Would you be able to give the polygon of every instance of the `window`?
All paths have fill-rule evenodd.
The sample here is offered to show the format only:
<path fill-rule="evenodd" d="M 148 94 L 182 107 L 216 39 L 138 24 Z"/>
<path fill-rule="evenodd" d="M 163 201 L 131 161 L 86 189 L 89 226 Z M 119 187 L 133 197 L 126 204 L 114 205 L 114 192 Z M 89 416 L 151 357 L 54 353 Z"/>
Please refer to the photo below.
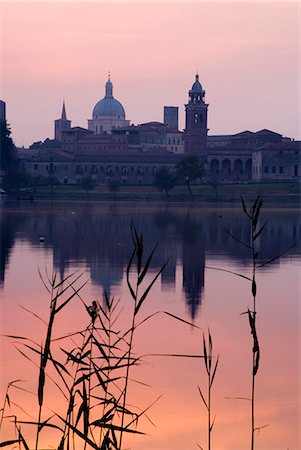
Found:
<path fill-rule="evenodd" d="M 283 174 L 283 166 L 280 166 L 279 169 L 279 173 L 282 174 Z"/>
<path fill-rule="evenodd" d="M 272 173 L 275 174 L 276 172 L 276 167 L 274 166 L 272 166 Z"/>
<path fill-rule="evenodd" d="M 38 168 L 38 164 L 34 164 L 34 170 L 37 170 Z"/>

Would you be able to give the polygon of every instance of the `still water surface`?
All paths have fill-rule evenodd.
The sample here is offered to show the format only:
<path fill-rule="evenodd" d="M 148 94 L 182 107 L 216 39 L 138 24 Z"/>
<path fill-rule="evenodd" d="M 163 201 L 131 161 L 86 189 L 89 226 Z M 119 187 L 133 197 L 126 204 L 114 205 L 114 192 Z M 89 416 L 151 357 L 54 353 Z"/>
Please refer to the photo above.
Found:
<path fill-rule="evenodd" d="M 125 271 L 132 249 L 130 230 L 131 222 L 144 234 L 146 253 L 159 241 L 152 265 L 153 275 L 167 259 L 168 264 L 141 311 L 141 318 L 158 311 L 165 310 L 198 326 L 200 330 L 162 315 L 145 324 L 137 334 L 135 348 L 137 354 L 171 353 L 202 355 L 202 332 L 209 328 L 213 337 L 215 354 L 221 356 L 213 391 L 212 408 L 216 418 L 213 434 L 213 448 L 220 450 L 249 449 L 250 406 L 248 401 L 233 398 L 250 396 L 252 342 L 246 315 L 240 315 L 252 305 L 249 283 L 245 279 L 211 268 L 221 268 L 248 276 L 252 272 L 249 250 L 233 240 L 232 235 L 241 241 L 249 242 L 249 226 L 240 209 L 208 208 L 193 206 L 150 206 L 115 204 L 61 204 L 8 205 L 3 206 L 1 218 L 1 282 L 0 289 L 2 333 L 29 336 L 40 343 L 44 338 L 45 330 L 39 321 L 19 306 L 25 307 L 47 320 L 49 308 L 48 296 L 38 275 L 38 267 L 42 273 L 54 269 L 62 278 L 76 271 L 83 272 L 88 282 L 80 294 L 88 304 L 95 298 L 102 302 L 104 293 L 121 299 L 122 321 L 129 320 L 132 303 L 127 289 Z M 299 355 L 300 305 L 300 221 L 299 210 L 265 209 L 261 220 L 269 219 L 259 242 L 260 261 L 264 262 L 289 249 L 281 258 L 266 266 L 258 274 L 258 331 L 261 348 L 261 360 L 256 389 L 256 426 L 263 427 L 256 437 L 256 449 L 300 449 L 300 360 Z M 131 402 L 143 409 L 163 393 L 162 397 L 149 412 L 150 420 L 141 421 L 139 429 L 148 435 L 131 439 L 125 444 L 133 450 L 185 450 L 197 448 L 196 443 L 207 448 L 206 413 L 198 392 L 198 385 L 205 389 L 205 371 L 201 360 L 153 356 L 144 358 L 145 364 L 135 369 L 134 378 L 147 383 L 150 387 L 133 384 L 130 389 Z M 19 355 L 10 339 L 2 339 L 1 354 L 2 372 L 1 393 L 12 378 L 25 380 L 23 387 L 36 391 L 36 369 Z M 86 314 L 80 301 L 75 299 L 57 325 L 56 334 L 82 329 L 86 321 Z M 14 389 L 11 393 L 28 413 L 35 417 L 33 396 Z M 48 401 L 51 408 L 56 409 L 58 395 L 52 385 Z M 51 448 L 53 434 L 48 431 L 42 437 L 43 448 Z M 11 428 L 6 426 L 4 438 L 10 438 Z M 13 407 L 13 412 L 22 417 L 22 411 Z M 41 235 L 46 240 L 42 243 L 38 242 Z"/>

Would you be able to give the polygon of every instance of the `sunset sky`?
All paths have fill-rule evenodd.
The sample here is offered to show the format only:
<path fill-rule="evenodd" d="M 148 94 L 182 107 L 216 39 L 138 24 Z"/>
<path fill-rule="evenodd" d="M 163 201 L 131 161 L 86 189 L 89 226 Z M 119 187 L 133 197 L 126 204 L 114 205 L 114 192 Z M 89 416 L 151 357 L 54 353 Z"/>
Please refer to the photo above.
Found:
<path fill-rule="evenodd" d="M 190 2 L 110 2 L 41 2 L 1 2 L 0 7 L 1 48 L 0 99 L 7 102 L 7 117 L 15 144 L 27 146 L 35 141 L 53 137 L 53 120 L 60 117 L 63 98 L 66 102 L 67 114 L 73 125 L 86 127 L 95 103 L 104 96 L 104 86 L 109 70 L 114 87 L 114 95 L 124 106 L 127 119 L 136 124 L 152 120 L 163 121 L 163 105 L 179 106 L 180 129 L 184 128 L 184 107 L 197 70 L 200 75 L 200 80 L 206 92 L 206 100 L 209 105 L 209 134 L 236 133 L 247 129 L 254 131 L 266 128 L 300 140 L 300 2 Z"/>

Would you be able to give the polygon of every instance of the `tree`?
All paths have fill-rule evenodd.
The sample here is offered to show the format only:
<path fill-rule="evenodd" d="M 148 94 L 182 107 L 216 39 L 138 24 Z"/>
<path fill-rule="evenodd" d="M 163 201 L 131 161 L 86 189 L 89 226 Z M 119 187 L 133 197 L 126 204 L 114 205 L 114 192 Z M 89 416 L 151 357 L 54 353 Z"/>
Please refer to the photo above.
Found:
<path fill-rule="evenodd" d="M 16 159 L 15 146 L 10 136 L 11 135 L 11 131 L 6 121 L 4 120 L 0 120 L 0 167 L 2 182 L 3 187 L 8 190 L 13 187 L 15 182 L 14 178 L 16 174 L 15 172 L 16 168 Z"/>
<path fill-rule="evenodd" d="M 87 176 L 87 177 L 82 178 L 80 184 L 81 188 L 87 192 L 85 193 L 87 193 L 95 188 L 95 184 L 94 181 L 91 176 Z"/>
<path fill-rule="evenodd" d="M 189 192 L 192 197 L 193 194 L 191 188 L 191 184 L 192 182 L 202 178 L 204 175 L 204 168 L 198 156 L 194 155 L 187 155 L 177 164 L 176 169 L 178 179 L 185 183 Z"/>
<path fill-rule="evenodd" d="M 120 184 L 119 180 L 115 179 L 109 179 L 107 183 L 107 186 L 110 192 L 115 193 L 117 193 L 120 189 Z"/>
<path fill-rule="evenodd" d="M 211 176 L 207 181 L 210 186 L 214 189 L 215 193 L 216 201 L 218 198 L 218 189 L 221 184 L 218 178 L 214 176 Z"/>
<path fill-rule="evenodd" d="M 29 188 L 33 185 L 33 180 L 31 176 L 27 172 L 21 171 L 9 170 L 11 171 L 8 171 L 4 178 L 4 188 L 8 190 L 17 190 Z"/>
<path fill-rule="evenodd" d="M 153 186 L 157 188 L 160 191 L 165 191 L 167 198 L 169 195 L 169 191 L 175 187 L 176 182 L 176 178 L 166 167 L 162 167 L 155 172 L 153 180 Z"/>
<path fill-rule="evenodd" d="M 57 186 L 61 184 L 59 180 L 54 175 L 50 173 L 48 177 L 46 179 L 46 183 L 50 188 L 51 195 L 53 195 L 54 190 L 54 186 Z"/>
<path fill-rule="evenodd" d="M 1 151 L 0 156 L 0 171 L 8 171 L 12 169 L 13 164 L 15 157 L 15 146 L 10 136 L 11 135 L 11 131 L 6 121 L 4 120 L 0 120 L 0 147 Z"/>

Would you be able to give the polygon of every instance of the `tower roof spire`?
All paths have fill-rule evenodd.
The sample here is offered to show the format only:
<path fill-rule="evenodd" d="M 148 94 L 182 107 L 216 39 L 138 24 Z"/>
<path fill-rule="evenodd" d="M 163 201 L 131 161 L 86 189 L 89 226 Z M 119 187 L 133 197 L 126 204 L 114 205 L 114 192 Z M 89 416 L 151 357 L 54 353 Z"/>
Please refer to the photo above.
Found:
<path fill-rule="evenodd" d="M 66 111 L 65 105 L 65 101 L 63 99 L 63 104 L 61 118 L 63 120 L 67 120 Z"/>

